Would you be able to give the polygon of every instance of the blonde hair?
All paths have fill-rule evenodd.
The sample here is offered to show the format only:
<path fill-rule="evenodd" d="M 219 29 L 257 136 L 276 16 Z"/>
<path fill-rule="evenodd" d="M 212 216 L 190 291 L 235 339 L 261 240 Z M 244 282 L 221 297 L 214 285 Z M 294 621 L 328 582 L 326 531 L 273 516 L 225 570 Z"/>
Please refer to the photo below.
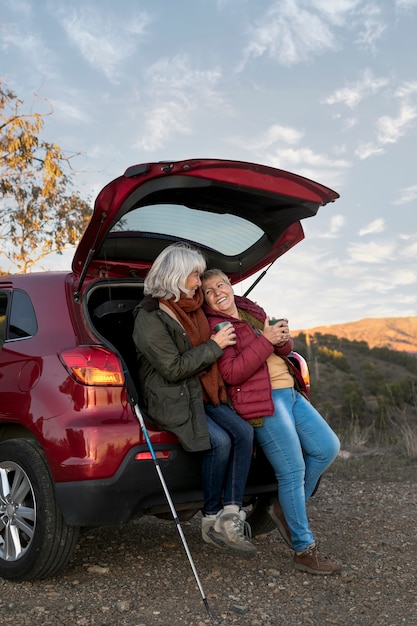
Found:
<path fill-rule="evenodd" d="M 206 269 L 206 261 L 202 253 L 198 250 L 185 243 L 177 243 L 169 246 L 162 251 L 155 260 L 144 281 L 144 295 L 151 295 L 156 298 L 163 298 L 168 300 L 172 298 L 177 302 L 180 298 L 180 293 L 182 292 L 189 296 L 193 295 L 186 287 L 187 279 L 192 272 L 197 271 L 201 274 Z"/>
<path fill-rule="evenodd" d="M 228 284 L 231 285 L 230 281 L 226 274 L 221 270 L 216 268 L 215 268 L 204 271 L 201 277 L 202 284 L 205 280 L 218 276 Z"/>

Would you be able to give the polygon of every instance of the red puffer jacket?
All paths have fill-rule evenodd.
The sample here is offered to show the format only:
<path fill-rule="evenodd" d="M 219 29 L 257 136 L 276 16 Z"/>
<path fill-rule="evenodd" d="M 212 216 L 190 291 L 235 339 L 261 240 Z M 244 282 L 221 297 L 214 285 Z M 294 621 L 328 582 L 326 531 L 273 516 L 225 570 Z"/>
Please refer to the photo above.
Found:
<path fill-rule="evenodd" d="M 223 355 L 218 362 L 221 374 L 226 384 L 228 394 L 237 413 L 246 420 L 272 415 L 274 411 L 270 378 L 266 360 L 274 352 L 284 358 L 293 350 L 293 339 L 288 340 L 282 347 L 274 347 L 258 330 L 253 328 L 246 322 L 204 306 L 204 310 L 208 318 L 213 333 L 215 325 L 223 321 L 230 321 L 234 326 L 236 333 L 236 345 L 224 348 Z M 252 301 L 242 296 L 235 296 L 235 301 L 238 308 L 247 311 L 257 319 L 264 323 L 266 316 L 265 310 Z"/>

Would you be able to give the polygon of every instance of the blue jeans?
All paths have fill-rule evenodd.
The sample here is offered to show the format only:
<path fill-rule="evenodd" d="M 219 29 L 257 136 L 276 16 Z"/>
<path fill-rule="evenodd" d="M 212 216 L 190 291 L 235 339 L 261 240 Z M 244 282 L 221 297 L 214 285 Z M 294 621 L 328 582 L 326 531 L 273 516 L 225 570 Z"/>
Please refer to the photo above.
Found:
<path fill-rule="evenodd" d="M 290 530 L 293 547 L 297 552 L 301 552 L 314 543 L 314 537 L 310 529 L 306 509 L 306 503 L 312 494 L 322 474 L 336 458 L 340 448 L 339 439 L 324 419 L 305 397 L 293 388 L 273 390 L 272 394 L 275 410 L 274 415 L 264 418 L 263 426 L 255 428 L 255 437 L 273 468 L 278 482 L 278 498 Z"/>
<path fill-rule="evenodd" d="M 205 408 L 211 444 L 211 449 L 203 453 L 202 472 L 202 479 L 205 503 L 203 511 L 204 515 L 215 514 L 225 505 L 234 504 L 241 507 L 246 483 L 251 463 L 253 442 L 253 428 L 237 414 L 227 404 L 221 404 L 216 407 L 210 404 L 205 404 Z"/>

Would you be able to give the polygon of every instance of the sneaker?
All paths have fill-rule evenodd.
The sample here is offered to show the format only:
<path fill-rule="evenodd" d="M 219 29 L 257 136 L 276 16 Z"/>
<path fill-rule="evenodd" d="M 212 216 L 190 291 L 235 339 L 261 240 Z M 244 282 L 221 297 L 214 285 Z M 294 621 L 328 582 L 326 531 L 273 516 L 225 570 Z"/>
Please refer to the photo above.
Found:
<path fill-rule="evenodd" d="M 214 525 L 208 529 L 207 534 L 213 543 L 218 547 L 230 551 L 243 558 L 253 558 L 257 553 L 257 548 L 250 542 L 251 534 L 250 526 L 246 521 L 246 513 L 242 510 L 237 513 L 222 513 L 218 518 Z"/>
<path fill-rule="evenodd" d="M 327 557 L 323 556 L 319 553 L 318 546 L 315 544 L 308 547 L 305 551 L 300 554 L 295 554 L 294 559 L 294 563 L 295 569 L 312 574 L 323 575 L 331 575 L 340 573 L 341 569 L 340 565 L 334 562 L 330 561 Z"/>
<path fill-rule="evenodd" d="M 202 534 L 202 538 L 204 542 L 210 545 L 218 545 L 208 536 L 208 532 L 212 527 L 221 513 L 221 510 L 219 513 L 210 515 L 203 515 L 201 528 Z"/>
<path fill-rule="evenodd" d="M 279 503 L 277 499 L 275 499 L 268 509 L 268 513 L 274 522 L 283 540 L 289 548 L 293 549 L 291 537 L 290 530 L 284 515 Z"/>

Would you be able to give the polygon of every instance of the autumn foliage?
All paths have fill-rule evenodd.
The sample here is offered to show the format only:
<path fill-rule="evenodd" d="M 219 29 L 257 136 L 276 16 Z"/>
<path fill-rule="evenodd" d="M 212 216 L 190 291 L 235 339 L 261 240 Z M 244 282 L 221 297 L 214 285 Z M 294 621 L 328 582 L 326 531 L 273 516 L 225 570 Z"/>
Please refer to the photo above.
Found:
<path fill-rule="evenodd" d="M 65 155 L 58 145 L 44 141 L 41 137 L 46 117 L 52 114 L 52 110 L 46 113 L 22 112 L 24 104 L 6 85 L 0 76 L 0 264 L 8 270 L 26 273 L 40 260 L 53 252 L 61 252 L 67 247 L 76 244 L 85 227 L 91 213 L 90 204 L 79 197 L 73 188 L 70 160 L 73 156 Z"/>

